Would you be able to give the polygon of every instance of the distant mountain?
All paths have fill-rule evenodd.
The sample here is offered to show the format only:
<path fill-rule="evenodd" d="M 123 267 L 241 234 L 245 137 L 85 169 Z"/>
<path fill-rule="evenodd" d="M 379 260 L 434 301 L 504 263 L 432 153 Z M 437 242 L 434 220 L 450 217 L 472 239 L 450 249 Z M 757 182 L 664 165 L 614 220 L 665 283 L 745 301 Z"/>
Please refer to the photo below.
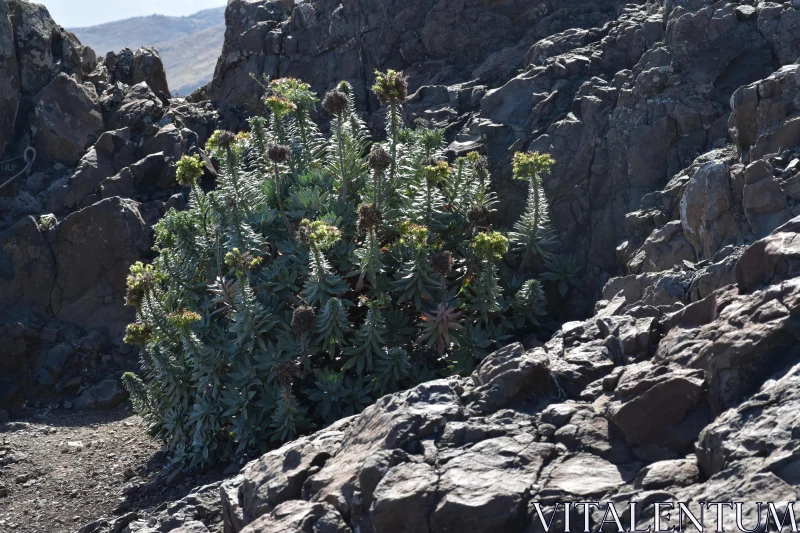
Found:
<path fill-rule="evenodd" d="M 132 18 L 84 28 L 69 28 L 83 43 L 95 50 L 99 56 L 103 56 L 109 51 L 118 51 L 124 48 L 136 49 L 142 46 L 155 46 L 163 59 L 171 91 L 185 96 L 197 88 L 207 83 L 212 79 L 217 59 L 221 52 L 225 29 L 225 6 L 199 12 L 193 15 L 182 17 L 171 17 L 160 15 Z"/>

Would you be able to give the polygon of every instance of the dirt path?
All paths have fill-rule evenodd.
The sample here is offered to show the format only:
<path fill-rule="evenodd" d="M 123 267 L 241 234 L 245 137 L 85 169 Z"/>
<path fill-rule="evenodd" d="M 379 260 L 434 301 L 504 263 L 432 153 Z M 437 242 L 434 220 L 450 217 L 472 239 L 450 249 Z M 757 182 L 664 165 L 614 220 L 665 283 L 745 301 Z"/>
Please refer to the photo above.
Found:
<path fill-rule="evenodd" d="M 147 436 L 138 417 L 131 414 L 129 407 L 124 406 L 109 412 L 89 414 L 58 413 L 0 425 L 0 533 L 51 533 L 74 532 L 87 523 L 131 507 L 134 490 L 144 485 L 161 466 L 158 462 L 160 445 Z"/>

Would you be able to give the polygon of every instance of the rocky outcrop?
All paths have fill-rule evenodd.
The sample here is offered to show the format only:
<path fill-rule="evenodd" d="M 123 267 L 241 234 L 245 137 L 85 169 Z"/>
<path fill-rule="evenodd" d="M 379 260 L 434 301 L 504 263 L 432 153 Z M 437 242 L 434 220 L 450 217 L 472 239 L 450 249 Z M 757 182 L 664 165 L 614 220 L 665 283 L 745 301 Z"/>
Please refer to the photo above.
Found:
<path fill-rule="evenodd" d="M 290 76 L 304 79 L 317 91 L 325 91 L 344 78 L 352 84 L 360 101 L 368 103 L 369 111 L 377 110 L 378 102 L 369 92 L 376 69 L 406 70 L 412 92 L 423 86 L 463 83 L 468 106 L 472 86 L 503 83 L 523 66 L 524 59 L 532 45 L 541 39 L 569 29 L 597 27 L 616 17 L 617 0 L 588 1 L 572 0 L 556 4 L 540 1 L 510 0 L 490 5 L 476 0 L 449 0 L 432 4 L 423 1 L 405 2 L 358 0 L 341 3 L 329 0 L 316 0 L 297 4 L 275 0 L 253 2 L 238 0 L 229 3 L 226 13 L 227 28 L 224 47 L 212 81 L 199 95 L 225 106 L 234 106 L 250 112 L 261 111 L 260 88 L 249 75 L 263 73 L 272 78 Z"/>
<path fill-rule="evenodd" d="M 0 358 L 4 389 L 0 395 L 0 407 L 14 411 L 27 398 L 48 402 L 51 392 L 78 408 L 117 402 L 117 394 L 108 401 L 95 399 L 109 394 L 78 396 L 79 388 L 64 387 L 71 380 L 108 378 L 136 355 L 125 348 L 119 353 L 124 326 L 133 315 L 123 304 L 126 274 L 133 261 L 146 260 L 152 252 L 152 226 L 167 209 L 186 205 L 185 193 L 174 180 L 178 158 L 202 145 L 216 127 L 217 111 L 208 103 L 193 104 L 182 99 L 171 100 L 160 55 L 153 49 L 125 50 L 98 60 L 91 49 L 83 47 L 73 35 L 57 25 L 42 6 L 22 0 L 0 1 L 0 162 L 0 183 L 23 170 L 22 152 L 29 145 L 37 151 L 34 167 L 0 192 L 0 326 L 26 333 L 15 338 L 19 348 Z M 79 349 L 88 337 L 96 338 L 90 350 Z"/>

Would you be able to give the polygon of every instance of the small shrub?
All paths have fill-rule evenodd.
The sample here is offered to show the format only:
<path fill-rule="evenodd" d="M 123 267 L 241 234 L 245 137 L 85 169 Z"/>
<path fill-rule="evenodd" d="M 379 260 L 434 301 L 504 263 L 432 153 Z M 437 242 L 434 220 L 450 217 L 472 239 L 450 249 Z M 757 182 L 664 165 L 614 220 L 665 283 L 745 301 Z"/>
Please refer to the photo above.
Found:
<path fill-rule="evenodd" d="M 544 291 L 524 262 L 534 255 L 555 265 L 557 273 L 547 277 L 560 285 L 577 282 L 574 268 L 548 251 L 554 242 L 540 180 L 553 161 L 538 154 L 519 154 L 515 160 L 515 176 L 531 183 L 528 210 L 510 235 L 489 224 L 496 203 L 486 159 L 472 153 L 449 164 L 443 159 L 444 137 L 442 130 L 404 127 L 399 112 L 408 90 L 401 73 L 379 74 L 374 90 L 389 112 L 387 143 L 370 145 L 366 128 L 356 112 L 351 87 L 344 82 L 324 97 L 321 105 L 332 118 L 330 139 L 326 139 L 308 115 L 320 101 L 303 82 L 287 78 L 266 83 L 268 116 L 252 118 L 248 134 L 214 133 L 206 148 L 221 164 L 216 191 L 206 193 L 198 186 L 204 159 L 189 155 L 178 164 L 178 179 L 190 189 L 190 209 L 169 212 L 155 227 L 156 257 L 152 265 L 135 264 L 129 277 L 127 303 L 137 309 L 137 321 L 128 327 L 126 341 L 141 345 L 141 377 L 126 373 L 124 381 L 153 435 L 164 440 L 178 462 L 198 464 L 263 450 L 303 432 L 360 411 L 380 396 L 438 376 L 471 371 L 479 360 L 512 337 L 528 334 L 545 312 Z"/>

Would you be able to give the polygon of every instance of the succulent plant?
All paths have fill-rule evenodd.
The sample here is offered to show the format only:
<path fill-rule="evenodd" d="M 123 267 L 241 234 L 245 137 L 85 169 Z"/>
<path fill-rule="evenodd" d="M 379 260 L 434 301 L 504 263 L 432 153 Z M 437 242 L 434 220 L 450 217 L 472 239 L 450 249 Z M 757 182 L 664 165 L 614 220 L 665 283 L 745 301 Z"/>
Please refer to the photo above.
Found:
<path fill-rule="evenodd" d="M 374 89 L 381 103 L 390 108 L 386 143 L 370 145 L 366 127 L 357 113 L 352 86 L 342 81 L 320 104 L 333 118 L 330 138 L 323 137 L 310 115 L 321 101 L 299 80 L 288 78 L 264 82 L 267 116 L 251 118 L 249 133 L 214 132 L 206 147 L 221 163 L 215 191 L 205 192 L 197 185 L 205 170 L 202 158 L 187 155 L 178 163 L 178 179 L 191 190 L 188 210 L 170 210 L 155 228 L 156 256 L 151 265 L 134 264 L 128 278 L 127 303 L 136 309 L 136 320 L 127 327 L 125 341 L 140 346 L 141 375 L 126 374 L 123 380 L 152 434 L 162 438 L 177 463 L 201 464 L 266 450 L 303 432 L 360 411 L 381 395 L 439 376 L 469 371 L 484 355 L 508 339 L 528 334 L 544 311 L 543 286 L 534 279 L 518 280 L 519 258 L 508 253 L 509 239 L 490 224 L 496 203 L 485 158 L 474 153 L 449 163 L 444 160 L 444 132 L 418 123 L 413 129 L 402 124 L 400 109 L 407 95 L 407 82 L 400 72 L 379 73 Z M 546 204 L 539 177 L 549 164 L 546 157 L 529 155 L 515 159 L 516 176 L 536 184 L 520 230 L 546 228 Z M 538 272 L 545 283 L 578 284 L 576 263 L 549 254 L 548 272 Z M 530 242 L 529 235 L 510 235 L 516 248 Z"/>

